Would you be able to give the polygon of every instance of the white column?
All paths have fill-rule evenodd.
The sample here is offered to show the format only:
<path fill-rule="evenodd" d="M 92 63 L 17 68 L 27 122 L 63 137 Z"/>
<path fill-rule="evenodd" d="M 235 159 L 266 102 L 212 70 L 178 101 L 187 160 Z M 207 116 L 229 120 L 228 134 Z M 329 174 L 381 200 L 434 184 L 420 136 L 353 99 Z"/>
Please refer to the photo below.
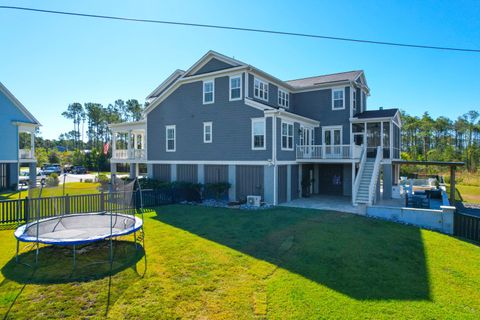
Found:
<path fill-rule="evenodd" d="M 127 133 L 127 152 L 128 156 L 126 157 L 131 158 L 132 156 L 131 140 L 132 130 L 129 130 Z"/>

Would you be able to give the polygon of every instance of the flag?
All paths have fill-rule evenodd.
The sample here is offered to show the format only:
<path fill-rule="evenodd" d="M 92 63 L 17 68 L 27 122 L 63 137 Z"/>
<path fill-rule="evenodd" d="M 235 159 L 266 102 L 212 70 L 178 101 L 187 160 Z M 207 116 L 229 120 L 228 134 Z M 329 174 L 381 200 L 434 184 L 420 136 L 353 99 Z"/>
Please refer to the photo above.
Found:
<path fill-rule="evenodd" d="M 108 154 L 109 149 L 110 145 L 108 141 L 107 143 L 104 144 L 103 148 L 103 152 L 105 156 Z"/>

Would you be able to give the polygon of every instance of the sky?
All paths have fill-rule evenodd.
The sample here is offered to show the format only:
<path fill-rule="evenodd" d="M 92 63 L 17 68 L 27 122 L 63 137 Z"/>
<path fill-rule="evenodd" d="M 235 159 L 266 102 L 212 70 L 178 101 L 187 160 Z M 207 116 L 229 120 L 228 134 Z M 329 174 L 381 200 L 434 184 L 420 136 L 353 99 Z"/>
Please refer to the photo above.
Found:
<path fill-rule="evenodd" d="M 142 102 L 148 94 L 176 69 L 187 69 L 209 50 L 214 50 L 255 66 L 283 80 L 361 69 L 365 72 L 371 92 L 368 102 L 368 109 L 398 107 L 416 116 L 428 111 L 433 117 L 444 116 L 455 118 L 468 111 L 480 109 L 480 53 L 453 52 L 383 46 L 243 32 L 115 21 L 6 10 L 0 10 L 0 81 L 42 122 L 41 135 L 45 138 L 56 138 L 62 133 L 73 129 L 71 122 L 60 115 L 69 104 L 75 102 L 97 102 L 106 105 L 117 100 L 135 98 Z M 145 0 L 125 1 L 70 0 L 10 1 L 0 0 L 0 5 L 22 6 L 53 10 L 109 15 L 266 29 L 393 42 L 480 49 L 480 1 L 283 1 L 149 1 Z"/>

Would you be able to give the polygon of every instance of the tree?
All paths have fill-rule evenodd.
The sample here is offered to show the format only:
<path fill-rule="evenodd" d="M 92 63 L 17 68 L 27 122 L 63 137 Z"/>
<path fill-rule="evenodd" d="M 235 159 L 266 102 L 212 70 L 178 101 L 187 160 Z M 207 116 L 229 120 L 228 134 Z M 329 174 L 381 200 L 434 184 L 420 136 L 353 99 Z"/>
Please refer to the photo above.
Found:
<path fill-rule="evenodd" d="M 70 104 L 67 109 L 67 111 L 63 112 L 62 115 L 68 119 L 69 119 L 73 120 L 74 128 L 73 130 L 74 134 L 74 146 L 77 150 L 79 147 L 79 142 L 81 134 L 80 133 L 80 124 L 82 120 L 84 117 L 84 112 L 83 108 L 81 104 L 77 102 Z"/>

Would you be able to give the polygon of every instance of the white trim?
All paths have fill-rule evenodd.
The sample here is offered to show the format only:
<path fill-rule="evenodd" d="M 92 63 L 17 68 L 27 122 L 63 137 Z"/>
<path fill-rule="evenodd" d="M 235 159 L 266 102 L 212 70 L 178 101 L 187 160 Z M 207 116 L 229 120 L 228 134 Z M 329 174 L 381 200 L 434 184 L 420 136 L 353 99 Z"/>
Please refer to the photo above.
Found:
<path fill-rule="evenodd" d="M 251 99 L 252 98 L 245 98 L 245 103 L 246 105 L 257 109 L 263 111 L 271 110 L 273 111 L 278 110 L 272 107 L 256 101 Z"/>
<path fill-rule="evenodd" d="M 266 118 L 264 117 L 260 118 L 252 118 L 251 121 L 251 149 L 254 150 L 266 150 Z M 263 135 L 264 139 L 263 140 L 263 147 L 254 147 L 254 123 L 260 123 L 262 122 L 264 126 Z"/>
<path fill-rule="evenodd" d="M 202 100 L 204 105 L 207 104 L 213 104 L 215 101 L 215 78 L 211 79 L 209 79 L 203 80 L 202 85 Z M 211 83 L 212 85 L 212 92 L 211 90 L 212 96 L 212 100 L 210 101 L 206 101 L 205 98 L 205 94 L 211 92 L 206 92 L 205 89 L 205 85 Z"/>
<path fill-rule="evenodd" d="M 238 67 L 216 71 L 210 73 L 187 77 L 188 78 L 181 77 L 178 79 L 159 96 L 153 100 L 149 106 L 143 111 L 144 118 L 149 113 L 155 108 L 180 86 L 184 84 L 200 81 L 206 79 L 210 79 L 215 76 L 224 76 L 237 73 L 248 68 L 245 66 Z"/>
<path fill-rule="evenodd" d="M 241 66 L 246 66 L 246 64 L 238 60 L 231 58 L 219 53 L 212 50 L 210 50 L 203 56 L 185 72 L 184 77 L 188 77 L 189 74 L 197 72 L 200 69 L 214 58 L 222 62 L 232 65 L 232 67 Z"/>
<path fill-rule="evenodd" d="M 254 98 L 268 102 L 269 100 L 269 84 L 267 81 L 263 80 L 259 77 L 254 76 L 254 81 L 253 92 Z M 258 96 L 255 91 L 255 86 L 258 81 Z M 263 97 L 260 96 L 260 92 L 263 92 Z M 263 90 L 260 88 L 263 87 Z"/>
<path fill-rule="evenodd" d="M 20 161 L 18 160 L 0 160 L 0 164 L 5 163 L 5 164 L 8 163 L 8 164 L 13 163 L 17 163 Z"/>
<path fill-rule="evenodd" d="M 166 152 L 176 152 L 176 125 L 166 125 L 165 128 L 165 135 L 166 149 L 165 147 Z M 174 146 L 173 150 L 168 148 L 168 131 L 169 129 L 173 129 L 174 131 L 174 136 L 173 140 L 174 142 Z"/>
<path fill-rule="evenodd" d="M 31 121 L 38 126 L 41 126 L 40 122 L 31 114 L 28 110 L 11 92 L 0 82 L 0 92 L 3 92 L 4 94 L 12 103 L 15 106 Z"/>
<path fill-rule="evenodd" d="M 294 149 L 294 135 L 295 137 L 294 130 L 294 123 L 290 121 L 286 121 L 282 119 L 281 122 L 280 132 L 281 140 L 281 150 L 284 151 L 293 151 Z M 287 136 L 286 134 L 287 140 L 287 147 L 284 147 L 283 144 L 283 136 L 284 138 L 283 131 L 283 126 L 284 124 L 287 125 Z M 291 126 L 292 128 L 292 146 L 290 149 L 288 146 L 288 138 L 290 137 L 288 134 L 288 126 Z"/>
<path fill-rule="evenodd" d="M 342 110 L 346 109 L 345 108 L 345 98 L 346 100 L 345 93 L 345 87 L 338 87 L 336 88 L 332 88 L 331 91 L 331 99 L 332 97 L 331 104 L 332 102 L 331 107 L 333 111 Z M 336 91 L 341 91 L 342 93 L 342 107 L 340 108 L 335 108 L 334 105 L 335 100 L 334 95 Z"/>
<path fill-rule="evenodd" d="M 235 101 L 242 100 L 242 89 L 243 91 L 242 84 L 242 74 L 235 74 L 237 75 L 233 75 L 229 76 L 229 101 Z M 232 88 L 231 84 L 232 79 L 234 79 L 237 78 L 241 81 L 239 82 L 240 86 L 239 85 L 240 92 L 240 96 L 236 98 L 232 98 Z"/>
<path fill-rule="evenodd" d="M 277 102 L 278 106 L 288 109 L 290 104 L 290 93 L 287 91 L 280 88 L 278 88 L 277 97 Z M 282 93 L 284 96 L 282 99 L 281 95 Z M 283 100 L 284 103 L 282 105 L 281 101 Z"/>
<path fill-rule="evenodd" d="M 227 160 L 150 160 L 145 162 L 148 164 L 195 164 L 228 165 L 271 165 L 271 161 L 266 160 L 262 161 L 258 160 L 247 161 Z M 292 162 L 293 165 L 296 162 Z"/>
<path fill-rule="evenodd" d="M 321 145 L 325 145 L 325 131 L 337 130 L 340 129 L 340 144 L 338 145 L 342 145 L 343 143 L 343 125 L 335 125 L 333 126 L 322 126 L 322 141 Z M 331 139 L 334 139 L 334 135 L 331 135 Z M 330 145 L 334 145 L 336 144 L 332 144 Z"/>
<path fill-rule="evenodd" d="M 203 122 L 203 142 L 206 143 L 212 143 L 213 141 L 213 122 L 209 121 L 211 122 Z M 210 129 L 210 133 L 209 131 L 210 136 L 210 140 L 207 140 L 206 137 L 206 128 L 209 127 Z"/>
<path fill-rule="evenodd" d="M 336 83 L 329 82 L 324 84 L 307 87 L 300 88 L 292 90 L 292 93 L 299 93 L 316 91 L 321 90 L 327 90 L 341 87 L 342 86 L 347 86 L 351 85 L 352 82 L 348 80 L 343 80 L 345 81 L 334 82 Z"/>
<path fill-rule="evenodd" d="M 185 71 L 178 69 L 177 69 L 165 80 L 156 88 L 146 97 L 146 100 L 154 99 L 156 94 L 164 89 L 170 84 L 174 81 L 178 79 L 180 77 L 184 75 Z"/>
<path fill-rule="evenodd" d="M 278 109 L 270 108 L 270 110 L 265 110 L 264 113 L 266 117 L 271 116 L 274 114 L 278 115 L 280 118 L 290 120 L 304 124 L 310 126 L 318 127 L 320 124 L 320 122 L 316 120 L 301 116 L 281 109 L 280 110 Z"/>
<path fill-rule="evenodd" d="M 244 89 L 245 91 L 244 96 L 245 98 L 249 98 L 249 73 L 247 72 L 243 72 L 243 74 L 245 78 L 245 84 Z"/>

